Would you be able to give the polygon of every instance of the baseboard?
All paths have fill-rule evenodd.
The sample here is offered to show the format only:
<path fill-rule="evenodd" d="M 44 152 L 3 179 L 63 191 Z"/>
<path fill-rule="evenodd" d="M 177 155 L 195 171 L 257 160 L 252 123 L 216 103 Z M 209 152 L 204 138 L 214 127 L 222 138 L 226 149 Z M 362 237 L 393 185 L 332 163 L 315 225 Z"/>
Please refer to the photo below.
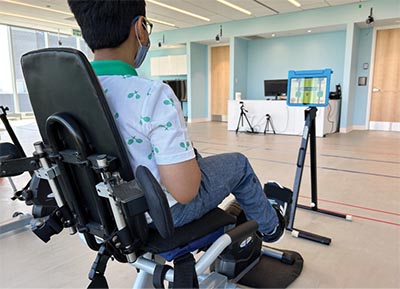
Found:
<path fill-rule="evenodd" d="M 340 133 L 348 133 L 352 131 L 354 129 L 352 127 L 348 128 L 349 127 L 343 127 L 345 128 L 341 127 L 339 130 Z"/>
<path fill-rule="evenodd" d="M 366 126 L 360 125 L 358 126 L 354 126 L 353 125 L 352 130 L 368 130 Z"/>
<path fill-rule="evenodd" d="M 371 130 L 390 131 L 400 131 L 400 122 L 381 122 L 371 121 L 369 124 L 369 129 Z"/>
<path fill-rule="evenodd" d="M 196 123 L 207 122 L 212 121 L 208 118 L 196 118 L 194 119 L 188 119 L 188 123 Z"/>

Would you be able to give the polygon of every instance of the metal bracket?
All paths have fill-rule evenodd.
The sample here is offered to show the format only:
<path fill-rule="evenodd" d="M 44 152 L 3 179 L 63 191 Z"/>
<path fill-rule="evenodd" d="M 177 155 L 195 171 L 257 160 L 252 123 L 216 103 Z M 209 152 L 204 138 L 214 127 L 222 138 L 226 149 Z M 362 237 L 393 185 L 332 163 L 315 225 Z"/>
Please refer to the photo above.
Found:
<path fill-rule="evenodd" d="M 109 198 L 112 194 L 112 193 L 109 189 L 109 188 L 106 183 L 102 182 L 96 185 L 96 190 L 98 194 L 100 197 Z"/>
<path fill-rule="evenodd" d="M 41 179 L 50 180 L 54 179 L 55 178 L 60 175 L 60 171 L 58 166 L 57 165 L 53 165 L 52 167 L 45 169 L 46 168 L 41 168 L 35 171 L 36 176 Z"/>

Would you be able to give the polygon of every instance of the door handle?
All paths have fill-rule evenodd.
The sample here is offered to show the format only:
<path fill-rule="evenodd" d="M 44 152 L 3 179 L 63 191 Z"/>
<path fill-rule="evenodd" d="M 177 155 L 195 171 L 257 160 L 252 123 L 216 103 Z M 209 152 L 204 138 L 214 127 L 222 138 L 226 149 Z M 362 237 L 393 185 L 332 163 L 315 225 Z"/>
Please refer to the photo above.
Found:
<path fill-rule="evenodd" d="M 382 91 L 378 88 L 375 87 L 371 90 L 374 92 L 379 92 Z"/>

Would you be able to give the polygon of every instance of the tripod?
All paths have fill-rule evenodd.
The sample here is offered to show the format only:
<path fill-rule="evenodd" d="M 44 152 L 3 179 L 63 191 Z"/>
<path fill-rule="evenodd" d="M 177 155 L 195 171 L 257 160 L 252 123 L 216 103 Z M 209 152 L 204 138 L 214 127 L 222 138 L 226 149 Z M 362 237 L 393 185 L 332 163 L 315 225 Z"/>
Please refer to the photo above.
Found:
<path fill-rule="evenodd" d="M 252 127 L 246 114 L 248 112 L 244 107 L 244 103 L 242 102 L 240 102 L 241 106 L 240 109 L 241 111 L 237 126 L 236 130 L 236 134 L 237 134 L 239 129 L 240 123 L 241 123 L 242 128 L 244 124 L 243 118 L 245 118 L 250 129 L 251 134 L 252 133 L 255 133 L 254 128 Z"/>
<path fill-rule="evenodd" d="M 269 127 L 270 125 L 273 132 L 273 134 L 276 134 L 273 124 L 271 115 L 270 114 L 266 114 L 266 123 L 265 127 L 264 132 L 265 135 L 268 130 L 269 132 Z"/>

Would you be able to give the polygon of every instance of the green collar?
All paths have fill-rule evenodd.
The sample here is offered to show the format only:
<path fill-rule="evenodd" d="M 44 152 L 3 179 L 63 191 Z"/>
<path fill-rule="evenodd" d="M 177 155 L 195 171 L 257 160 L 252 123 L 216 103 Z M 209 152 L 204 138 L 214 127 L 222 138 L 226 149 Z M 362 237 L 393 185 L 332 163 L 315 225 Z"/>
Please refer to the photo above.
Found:
<path fill-rule="evenodd" d="M 92 67 L 95 72 L 97 76 L 112 75 L 125 75 L 138 76 L 137 72 L 136 71 L 132 66 L 125 62 L 118 60 L 99 60 L 91 62 Z"/>

